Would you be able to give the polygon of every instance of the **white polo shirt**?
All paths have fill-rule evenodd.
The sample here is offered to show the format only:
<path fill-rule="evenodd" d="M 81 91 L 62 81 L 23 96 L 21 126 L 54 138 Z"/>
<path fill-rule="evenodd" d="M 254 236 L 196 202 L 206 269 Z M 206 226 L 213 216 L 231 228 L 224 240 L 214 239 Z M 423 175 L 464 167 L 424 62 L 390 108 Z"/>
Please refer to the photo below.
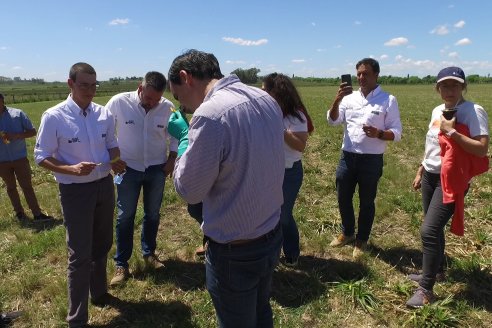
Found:
<path fill-rule="evenodd" d="M 157 106 L 146 113 L 145 109 L 140 105 L 141 100 L 138 95 L 138 91 L 121 93 L 112 97 L 106 105 L 106 109 L 112 113 L 115 121 L 117 137 L 121 155 L 121 159 L 126 162 L 129 167 L 138 171 L 144 172 L 149 166 L 162 164 L 167 161 L 167 153 L 168 141 L 170 151 L 177 151 L 178 144 L 178 140 L 170 136 L 167 131 L 168 123 L 173 105 L 170 101 L 162 97 L 160 102 Z"/>
<path fill-rule="evenodd" d="M 382 90 L 379 85 L 365 97 L 360 89 L 343 98 L 339 106 L 339 116 L 337 120 L 333 121 L 327 112 L 327 120 L 330 125 L 338 125 L 344 123 L 344 134 L 342 146 L 342 150 L 354 153 L 365 154 L 381 154 L 385 152 L 387 142 L 377 138 L 370 138 L 364 133 L 363 128 L 364 124 L 373 126 L 381 130 L 391 130 L 394 135 L 394 141 L 399 141 L 401 138 L 402 128 L 398 105 L 396 98 Z"/>
<path fill-rule="evenodd" d="M 77 176 L 53 172 L 57 182 L 64 184 L 91 182 L 106 177 L 111 170 L 109 150 L 118 146 L 115 134 L 114 121 L 109 112 L 102 106 L 92 102 L 86 110 L 87 116 L 83 116 L 83 111 L 72 99 L 69 94 L 67 100 L 47 110 L 43 113 L 34 151 L 34 158 L 37 164 L 50 156 L 70 166 L 82 162 L 104 163 L 98 166 L 87 176 Z"/>

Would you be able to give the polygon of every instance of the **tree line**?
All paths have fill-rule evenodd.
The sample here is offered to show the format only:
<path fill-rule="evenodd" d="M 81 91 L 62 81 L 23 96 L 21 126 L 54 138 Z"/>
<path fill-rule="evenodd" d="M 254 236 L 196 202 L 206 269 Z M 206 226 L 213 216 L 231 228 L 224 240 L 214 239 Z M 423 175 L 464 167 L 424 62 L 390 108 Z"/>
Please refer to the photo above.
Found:
<path fill-rule="evenodd" d="M 402 85 L 406 84 L 410 85 L 423 84 L 432 84 L 436 83 L 436 76 L 429 75 L 422 77 L 406 75 L 406 77 L 402 77 L 387 75 L 379 76 L 378 82 L 381 84 Z M 255 84 L 260 83 L 263 77 L 259 75 L 260 69 L 256 68 L 244 69 L 238 68 L 231 72 L 231 74 L 236 74 L 243 83 L 250 84 Z M 298 84 L 305 85 L 311 84 L 318 85 L 339 85 L 341 82 L 340 77 L 329 78 L 307 77 L 299 77 L 292 75 L 292 79 Z M 470 75 L 466 78 L 468 83 L 492 83 L 492 77 L 488 76 Z M 352 76 L 353 85 L 357 83 L 356 76 Z"/>

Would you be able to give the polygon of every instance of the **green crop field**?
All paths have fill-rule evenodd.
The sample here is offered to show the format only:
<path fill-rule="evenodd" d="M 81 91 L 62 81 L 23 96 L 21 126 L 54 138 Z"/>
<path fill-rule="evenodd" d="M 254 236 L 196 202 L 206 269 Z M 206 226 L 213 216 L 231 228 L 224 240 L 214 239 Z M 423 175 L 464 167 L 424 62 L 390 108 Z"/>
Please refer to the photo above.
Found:
<path fill-rule="evenodd" d="M 354 262 L 350 247 L 331 249 L 328 242 L 339 232 L 340 221 L 336 200 L 334 177 L 341 147 L 342 127 L 329 127 L 326 122 L 326 109 L 331 103 L 337 87 L 333 86 L 299 87 L 303 99 L 315 123 L 315 131 L 309 139 L 304 159 L 305 179 L 295 207 L 295 215 L 301 234 L 301 255 L 299 268 L 293 269 L 279 266 L 274 275 L 272 301 L 275 327 L 492 327 L 492 177 L 490 172 L 474 179 L 465 204 L 465 237 L 456 237 L 447 232 L 447 281 L 436 284 L 437 303 L 418 310 L 407 309 L 404 304 L 417 286 L 406 279 L 406 274 L 419 270 L 421 265 L 421 245 L 419 231 L 422 213 L 420 193 L 412 191 L 411 185 L 423 153 L 425 135 L 431 111 L 441 101 L 431 85 L 383 87 L 394 94 L 399 102 L 404 132 L 401 142 L 390 144 L 386 152 L 384 171 L 379 187 L 375 222 L 370 241 L 370 252 Z M 203 261 L 194 257 L 194 250 L 201 242 L 201 233 L 195 221 L 187 215 L 185 203 L 175 193 L 171 180 L 167 180 L 158 239 L 158 254 L 167 267 L 157 272 L 146 272 L 140 253 L 140 229 L 142 206 L 137 211 L 134 255 L 129 263 L 133 276 L 124 286 L 110 290 L 120 300 L 115 306 L 102 309 L 90 306 L 90 324 L 96 327 L 213 327 L 217 325 L 213 305 L 204 285 Z M 67 308 L 65 235 L 56 184 L 51 174 L 35 165 L 31 157 L 34 184 L 42 209 L 57 218 L 56 223 L 44 226 L 25 221 L 19 222 L 13 214 L 4 186 L 0 189 L 0 311 L 21 309 L 25 313 L 12 327 L 64 327 Z M 492 85 L 471 84 L 465 97 L 484 106 L 490 116 L 492 112 Z M 14 104 L 28 113 L 34 124 L 38 126 L 42 112 L 59 101 Z M 108 279 L 113 275 L 114 265 L 111 259 L 108 263 Z M 31 155 L 34 143 L 33 137 L 27 143 Z M 109 96 L 94 99 L 104 105 Z M 109 257 L 114 256 L 114 245 Z"/>

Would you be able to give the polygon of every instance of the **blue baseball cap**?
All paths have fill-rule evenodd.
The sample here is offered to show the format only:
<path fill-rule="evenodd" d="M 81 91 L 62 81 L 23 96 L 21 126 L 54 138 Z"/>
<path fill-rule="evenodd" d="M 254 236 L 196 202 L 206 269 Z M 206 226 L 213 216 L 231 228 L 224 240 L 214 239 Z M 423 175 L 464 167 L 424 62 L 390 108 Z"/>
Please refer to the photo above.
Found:
<path fill-rule="evenodd" d="M 465 83 L 465 74 L 463 70 L 461 68 L 457 67 L 446 67 L 439 72 L 437 76 L 437 81 L 436 83 L 449 79 L 453 79 L 458 81 L 461 83 Z"/>

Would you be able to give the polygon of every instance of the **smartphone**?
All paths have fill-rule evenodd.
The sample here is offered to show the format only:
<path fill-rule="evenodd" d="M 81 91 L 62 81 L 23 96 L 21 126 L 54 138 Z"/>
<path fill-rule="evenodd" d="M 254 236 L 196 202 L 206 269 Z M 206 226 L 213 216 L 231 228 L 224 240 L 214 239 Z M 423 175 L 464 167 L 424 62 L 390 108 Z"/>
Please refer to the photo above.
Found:
<path fill-rule="evenodd" d="M 350 74 L 345 74 L 341 75 L 341 81 L 347 83 L 348 86 L 352 86 L 352 79 Z"/>

